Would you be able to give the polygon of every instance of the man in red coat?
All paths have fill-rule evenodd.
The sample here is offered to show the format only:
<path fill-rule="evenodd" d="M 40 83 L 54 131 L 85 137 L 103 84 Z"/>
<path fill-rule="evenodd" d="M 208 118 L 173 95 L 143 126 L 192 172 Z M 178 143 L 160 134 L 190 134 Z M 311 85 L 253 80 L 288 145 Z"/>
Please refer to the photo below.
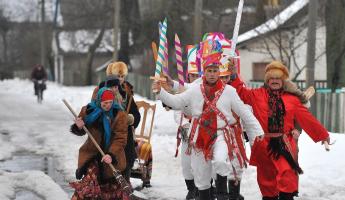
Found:
<path fill-rule="evenodd" d="M 265 73 L 265 83 L 263 87 L 256 89 L 252 89 L 246 88 L 243 82 L 236 76 L 236 71 L 231 86 L 235 87 L 241 99 L 252 107 L 254 114 L 260 123 L 265 132 L 265 136 L 262 140 L 258 140 L 254 143 L 250 160 L 250 164 L 257 167 L 257 180 L 264 200 L 292 200 L 298 193 L 298 174 L 303 173 L 298 163 L 297 156 L 297 144 L 293 137 L 294 122 L 297 121 L 304 131 L 311 137 L 314 142 L 325 141 L 329 141 L 329 135 L 327 131 L 300 101 L 298 97 L 283 90 L 284 83 L 289 77 L 288 69 L 279 61 L 274 61 L 266 66 Z"/>

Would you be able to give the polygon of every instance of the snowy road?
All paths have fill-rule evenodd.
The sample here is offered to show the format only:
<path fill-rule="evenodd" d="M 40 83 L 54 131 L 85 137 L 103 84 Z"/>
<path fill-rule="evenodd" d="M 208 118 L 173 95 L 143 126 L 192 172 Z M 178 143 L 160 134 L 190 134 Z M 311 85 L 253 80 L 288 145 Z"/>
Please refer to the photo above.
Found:
<path fill-rule="evenodd" d="M 10 160 L 14 154 L 20 152 L 29 152 L 41 156 L 51 155 L 56 162 L 54 168 L 60 171 L 66 181 L 74 180 L 74 174 L 78 149 L 85 139 L 84 137 L 77 137 L 69 134 L 69 127 L 72 121 L 72 116 L 63 106 L 61 99 L 66 98 L 78 112 L 80 107 L 88 102 L 92 91 L 92 87 L 62 87 L 50 83 L 42 105 L 37 104 L 34 97 L 31 82 L 19 80 L 0 81 L 0 160 Z M 307 200 L 343 200 L 345 195 L 345 160 L 342 156 L 344 151 L 345 141 L 345 134 L 331 134 L 337 141 L 330 152 L 325 152 L 322 146 L 312 143 L 310 139 L 303 134 L 300 141 L 300 163 L 305 173 L 300 178 L 300 197 L 296 199 Z M 153 167 L 152 188 L 141 190 L 150 199 L 183 199 L 186 192 L 179 163 L 180 159 L 174 159 L 176 125 L 174 121 L 172 112 L 165 112 L 158 102 L 156 117 L 152 140 L 154 161 Z M 0 169 L 0 200 L 14 199 L 16 192 L 22 189 L 32 191 L 43 199 L 57 199 L 61 200 L 68 199 L 68 194 L 48 176 L 39 171 L 7 172 Z M 249 200 L 261 199 L 256 181 L 255 168 L 249 168 L 244 175 L 242 183 L 242 194 Z M 133 180 L 134 184 L 139 184 L 140 180 Z M 137 96 L 136 100 L 141 99 Z"/>

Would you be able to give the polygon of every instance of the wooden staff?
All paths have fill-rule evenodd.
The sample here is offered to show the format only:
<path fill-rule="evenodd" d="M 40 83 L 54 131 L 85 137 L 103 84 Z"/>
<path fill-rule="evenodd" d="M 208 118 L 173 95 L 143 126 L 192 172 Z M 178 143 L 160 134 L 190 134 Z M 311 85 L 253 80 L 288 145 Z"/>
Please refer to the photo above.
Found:
<path fill-rule="evenodd" d="M 123 177 L 121 174 L 121 172 L 116 169 L 115 168 L 112 164 L 113 163 L 110 163 L 108 164 L 113 172 L 113 174 L 116 180 L 120 185 L 121 189 L 128 195 L 131 200 L 139 199 L 139 198 L 135 196 L 131 187 Z M 105 154 L 94 138 L 90 132 L 86 127 L 87 126 L 82 126 L 83 130 L 85 131 L 92 141 L 93 143 L 101 154 L 103 158 L 105 155 Z M 63 102 L 73 115 L 76 119 L 78 117 L 76 113 L 65 99 L 62 99 Z"/>

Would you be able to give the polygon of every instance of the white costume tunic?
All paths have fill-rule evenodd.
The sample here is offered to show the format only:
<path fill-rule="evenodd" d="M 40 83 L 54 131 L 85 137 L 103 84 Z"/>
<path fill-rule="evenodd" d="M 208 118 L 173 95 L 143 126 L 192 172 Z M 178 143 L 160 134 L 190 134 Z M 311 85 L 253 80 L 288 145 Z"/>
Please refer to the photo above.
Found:
<path fill-rule="evenodd" d="M 210 188 L 210 183 L 213 169 L 216 174 L 223 176 L 229 176 L 233 168 L 240 168 L 239 163 L 236 157 L 230 163 L 227 145 L 224 138 L 224 134 L 222 130 L 218 130 L 216 140 L 213 146 L 213 156 L 212 161 L 206 161 L 202 151 L 199 151 L 193 148 L 191 155 L 191 163 L 195 184 L 199 190 L 204 190 Z M 241 101 L 236 91 L 232 86 L 226 85 L 222 94 L 216 104 L 216 107 L 225 115 L 228 124 L 234 124 L 236 120 L 230 111 L 234 111 L 243 121 L 247 131 L 250 142 L 253 143 L 256 136 L 265 134 L 259 123 L 247 106 Z M 174 95 L 168 93 L 162 87 L 159 96 L 162 102 L 176 110 L 183 110 L 186 106 L 189 107 L 192 116 L 192 120 L 198 119 L 201 115 L 203 111 L 204 99 L 201 89 L 201 82 L 190 84 L 188 90 L 180 94 Z M 222 128 L 227 124 L 217 115 L 217 127 Z M 198 136 L 198 125 L 195 132 L 194 143 Z"/>

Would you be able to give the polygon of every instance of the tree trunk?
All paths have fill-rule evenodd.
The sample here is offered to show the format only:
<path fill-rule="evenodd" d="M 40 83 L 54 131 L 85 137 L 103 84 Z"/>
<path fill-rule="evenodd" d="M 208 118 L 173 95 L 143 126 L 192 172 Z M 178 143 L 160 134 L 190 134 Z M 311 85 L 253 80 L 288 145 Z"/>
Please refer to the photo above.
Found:
<path fill-rule="evenodd" d="M 314 86 L 314 79 L 315 75 L 314 71 L 315 67 L 315 53 L 316 33 L 316 24 L 317 16 L 318 4 L 318 0 L 311 0 L 309 1 L 308 14 L 308 39 L 307 48 L 306 75 L 306 87 L 313 86 Z"/>
<path fill-rule="evenodd" d="M 256 14 L 255 12 L 256 18 L 256 24 L 259 24 L 257 25 L 264 23 L 266 20 L 266 15 L 264 7 L 264 4 L 265 0 L 258 0 L 256 6 Z"/>
<path fill-rule="evenodd" d="M 113 36 L 113 45 L 114 49 L 113 54 L 113 59 L 114 61 L 118 60 L 118 37 L 120 22 L 120 14 L 121 0 L 114 0 L 114 13 Z"/>
<path fill-rule="evenodd" d="M 327 66 L 327 80 L 328 88 L 332 88 L 334 92 L 335 88 L 345 87 L 345 57 L 344 53 L 345 41 L 345 21 L 343 20 L 345 17 L 345 0 L 329 0 L 326 4 L 325 16 L 326 26 L 326 44 Z"/>
<path fill-rule="evenodd" d="M 194 21 L 194 39 L 194 43 L 196 43 L 200 41 L 202 36 L 202 19 L 203 1 L 201 0 L 195 0 Z"/>
<path fill-rule="evenodd" d="M 120 49 L 118 55 L 118 60 L 125 62 L 128 66 L 129 62 L 129 38 L 130 24 L 132 23 L 131 16 L 131 9 L 133 5 L 133 0 L 129 0 L 124 2 L 121 4 L 121 11 L 120 34 Z"/>
<path fill-rule="evenodd" d="M 88 73 L 87 74 L 87 85 L 91 85 L 92 84 L 93 68 L 92 69 L 93 60 L 95 53 L 96 50 L 99 46 L 102 40 L 105 30 L 105 24 L 100 31 L 97 37 L 93 43 L 89 48 L 88 50 L 86 64 Z"/>
<path fill-rule="evenodd" d="M 3 53 L 3 57 L 6 68 L 7 66 L 7 60 L 8 62 L 7 53 L 7 32 L 4 32 L 0 35 L 2 35 L 3 45 L 4 45 L 3 48 L 4 48 Z"/>
<path fill-rule="evenodd" d="M 41 63 L 44 67 L 46 63 L 46 40 L 46 35 L 45 17 L 45 0 L 41 0 L 41 39 L 41 44 L 40 42 L 41 48 Z"/>

